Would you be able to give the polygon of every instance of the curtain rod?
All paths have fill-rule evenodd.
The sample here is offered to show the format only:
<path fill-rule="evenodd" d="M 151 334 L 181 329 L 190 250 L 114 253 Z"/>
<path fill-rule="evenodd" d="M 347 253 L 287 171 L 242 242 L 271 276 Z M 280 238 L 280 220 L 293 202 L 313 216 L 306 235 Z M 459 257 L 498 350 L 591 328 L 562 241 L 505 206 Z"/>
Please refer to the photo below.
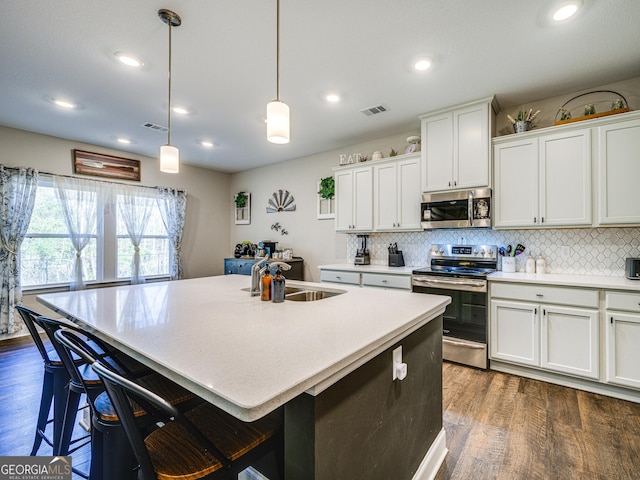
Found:
<path fill-rule="evenodd" d="M 150 187 L 150 186 L 127 184 L 127 183 L 104 180 L 87 179 L 85 180 L 90 180 L 98 182 L 109 183 L 119 185 L 131 186 L 135 187 L 148 188 L 153 189 L 161 187 L 162 188 L 169 188 L 171 187 L 158 186 Z M 55 176 L 69 178 L 80 179 L 84 179 L 84 177 L 72 176 L 74 175 L 55 174 L 50 172 L 42 171 L 36 169 L 39 174 L 51 176 Z M 182 193 L 186 193 L 186 190 L 176 188 L 175 191 Z M 5 167 L 10 168 L 17 169 L 21 167 Z"/>

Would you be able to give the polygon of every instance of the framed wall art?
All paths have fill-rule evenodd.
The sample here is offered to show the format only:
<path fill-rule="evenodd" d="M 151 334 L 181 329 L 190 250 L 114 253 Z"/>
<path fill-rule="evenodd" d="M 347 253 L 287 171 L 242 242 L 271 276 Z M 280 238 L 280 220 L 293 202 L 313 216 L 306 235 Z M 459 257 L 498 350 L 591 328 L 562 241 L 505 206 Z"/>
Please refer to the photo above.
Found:
<path fill-rule="evenodd" d="M 73 151 L 73 172 L 77 174 L 122 180 L 140 181 L 140 161 L 101 154 L 88 152 L 75 149 Z"/>

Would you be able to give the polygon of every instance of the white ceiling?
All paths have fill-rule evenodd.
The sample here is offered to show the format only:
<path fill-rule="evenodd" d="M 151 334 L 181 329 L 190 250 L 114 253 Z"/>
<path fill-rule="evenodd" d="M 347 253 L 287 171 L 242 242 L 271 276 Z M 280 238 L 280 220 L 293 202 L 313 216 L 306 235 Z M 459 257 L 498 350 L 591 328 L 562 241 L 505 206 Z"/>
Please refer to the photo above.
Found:
<path fill-rule="evenodd" d="M 182 26 L 173 30 L 173 105 L 185 105 L 193 111 L 187 116 L 172 115 L 172 143 L 179 148 L 183 163 L 232 172 L 304 156 L 418 128 L 417 114 L 495 94 L 502 107 L 560 95 L 640 75 L 640 0 L 585 0 L 577 16 L 561 25 L 552 25 L 547 15 L 558 0 L 281 0 L 281 99 L 291 107 L 291 142 L 285 146 L 267 143 L 264 117 L 267 103 L 275 98 L 275 0 L 48 0 L 3 0 L 0 34 L 0 125 L 16 128 L 156 157 L 167 136 L 139 126 L 145 122 L 167 125 L 168 27 L 157 17 L 157 9 L 168 8 L 182 16 Z M 136 70 L 116 62 L 114 51 L 134 52 L 146 63 Z M 422 53 L 433 57 L 435 65 L 424 74 L 411 71 L 411 61 Z M 51 97 L 67 97 L 81 104 L 79 109 L 65 112 L 51 104 Z M 323 94 L 331 89 L 343 93 L 344 101 L 337 106 L 323 102 Z M 359 109 L 383 103 L 389 111 L 369 118 Z M 203 139 L 212 140 L 217 147 L 206 150 L 198 144 Z M 134 140 L 126 148 L 115 141 L 120 135 Z"/>

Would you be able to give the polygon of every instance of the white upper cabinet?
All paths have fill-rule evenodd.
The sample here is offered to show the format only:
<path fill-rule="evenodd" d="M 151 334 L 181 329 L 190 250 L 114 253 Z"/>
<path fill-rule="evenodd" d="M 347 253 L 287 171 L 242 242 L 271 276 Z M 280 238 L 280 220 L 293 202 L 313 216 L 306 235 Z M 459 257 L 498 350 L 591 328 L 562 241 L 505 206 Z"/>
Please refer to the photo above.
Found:
<path fill-rule="evenodd" d="M 598 127 L 599 150 L 598 155 L 598 170 L 599 208 L 598 223 L 602 225 L 619 225 L 640 224 L 640 190 L 637 185 L 640 177 L 640 117 L 632 120 L 613 123 Z M 624 114 L 626 118 L 630 115 L 637 116 L 632 114 Z"/>
<path fill-rule="evenodd" d="M 336 230 L 350 232 L 371 231 L 373 227 L 372 205 L 373 201 L 372 167 L 345 168 L 335 172 L 336 200 Z"/>
<path fill-rule="evenodd" d="M 591 152 L 591 129 L 580 129 L 545 135 L 527 134 L 523 137 L 519 135 L 514 139 L 494 140 L 494 180 L 495 226 L 500 228 L 527 227 L 586 226 L 592 225 Z"/>
<path fill-rule="evenodd" d="M 539 201 L 538 156 L 538 140 L 529 138 L 500 144 L 494 146 L 494 227 L 508 227 L 535 226 L 539 215 L 538 210 Z"/>
<path fill-rule="evenodd" d="M 490 187 L 490 164 L 490 140 L 495 119 L 494 99 L 492 97 L 469 104 L 421 115 L 422 155 L 424 166 L 422 176 L 422 191 L 431 192 L 482 187 Z"/>
<path fill-rule="evenodd" d="M 539 138 L 540 174 L 541 185 L 540 196 L 540 226 L 592 225 L 591 157 L 591 133 L 590 128 L 553 135 L 546 135 Z"/>
<path fill-rule="evenodd" d="M 412 230 L 420 230 L 420 203 L 421 199 L 420 182 L 420 155 L 416 154 L 409 158 L 397 161 L 396 160 L 373 165 L 374 191 L 373 195 L 374 201 L 374 230 L 379 231 Z"/>

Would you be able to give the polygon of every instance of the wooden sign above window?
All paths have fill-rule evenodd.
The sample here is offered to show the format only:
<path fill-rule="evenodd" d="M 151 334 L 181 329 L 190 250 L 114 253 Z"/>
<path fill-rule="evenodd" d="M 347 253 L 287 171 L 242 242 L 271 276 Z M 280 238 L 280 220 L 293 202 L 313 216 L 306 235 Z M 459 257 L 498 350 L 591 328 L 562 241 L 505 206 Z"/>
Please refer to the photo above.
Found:
<path fill-rule="evenodd" d="M 74 157 L 73 172 L 76 174 L 88 175 L 123 180 L 140 181 L 140 161 L 90 152 L 73 149 Z"/>

